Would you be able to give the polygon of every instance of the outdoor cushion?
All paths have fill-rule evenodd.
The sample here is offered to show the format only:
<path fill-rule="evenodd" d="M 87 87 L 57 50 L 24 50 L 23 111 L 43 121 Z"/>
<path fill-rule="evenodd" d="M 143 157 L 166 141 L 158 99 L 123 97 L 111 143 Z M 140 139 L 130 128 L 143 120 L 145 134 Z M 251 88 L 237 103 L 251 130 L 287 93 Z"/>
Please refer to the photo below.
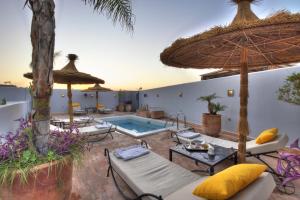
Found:
<path fill-rule="evenodd" d="M 256 142 L 257 144 L 261 144 L 269 142 L 273 140 L 277 137 L 278 129 L 276 128 L 273 128 L 265 130 L 264 131 L 260 133 L 260 135 L 256 138 Z"/>
<path fill-rule="evenodd" d="M 209 199 L 213 199 L 218 200 L 228 199 L 254 181 L 267 169 L 267 166 L 259 164 L 240 164 L 228 168 L 208 178 L 201 183 L 193 190 L 193 194 L 197 196 Z"/>
<path fill-rule="evenodd" d="M 183 137 L 188 139 L 192 139 L 197 137 L 201 135 L 200 134 L 192 131 L 182 131 L 177 133 L 178 136 Z"/>
<path fill-rule="evenodd" d="M 229 199 L 233 200 L 268 200 L 276 185 L 272 176 L 270 173 L 264 172 L 252 183 L 238 193 L 234 196 Z M 202 177 L 198 180 L 190 183 L 164 198 L 164 200 L 206 200 L 203 198 L 199 197 L 192 194 L 193 189 L 200 183 L 204 181 L 207 177 Z"/>
<path fill-rule="evenodd" d="M 217 138 L 202 134 L 199 134 L 201 135 L 197 137 L 192 139 L 185 138 L 178 135 L 179 140 L 182 142 L 189 142 L 197 140 L 200 141 L 205 141 L 205 143 L 209 143 L 215 145 L 221 146 L 227 148 L 232 148 L 236 149 L 238 148 L 238 144 L 235 142 L 218 138 Z"/>
<path fill-rule="evenodd" d="M 100 129 L 95 127 L 96 126 L 87 126 L 89 127 L 84 127 L 78 128 L 79 132 L 82 134 L 90 135 L 99 134 L 107 133 L 108 129 L 109 131 L 109 126 L 108 126 L 105 128 Z"/>
<path fill-rule="evenodd" d="M 111 162 L 112 166 L 125 181 L 136 194 L 139 195 L 146 193 L 151 193 L 157 195 L 161 195 L 163 198 L 172 193 L 178 190 L 184 186 L 194 181 L 199 180 L 200 176 L 189 171 L 151 151 L 147 155 L 128 161 L 116 158 L 112 153 L 111 158 Z"/>

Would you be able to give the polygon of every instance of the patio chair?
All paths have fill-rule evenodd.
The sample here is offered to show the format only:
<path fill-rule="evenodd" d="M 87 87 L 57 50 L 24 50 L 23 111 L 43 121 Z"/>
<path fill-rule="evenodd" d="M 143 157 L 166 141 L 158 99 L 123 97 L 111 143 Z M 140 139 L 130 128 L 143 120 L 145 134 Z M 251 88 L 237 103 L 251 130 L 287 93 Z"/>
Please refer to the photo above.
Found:
<path fill-rule="evenodd" d="M 109 149 L 105 149 L 105 156 L 107 157 L 109 166 L 107 176 L 111 175 L 116 186 L 121 195 L 127 200 L 139 200 L 143 199 L 152 200 L 156 199 L 157 200 L 203 200 L 203 199 L 192 194 L 193 189 L 200 183 L 204 181 L 207 177 L 198 175 L 172 162 L 151 151 L 146 155 L 127 161 L 117 158 L 113 155 L 110 155 Z M 265 171 L 260 177 L 230 199 L 237 200 L 241 199 L 246 200 L 267 200 L 275 187 L 275 183 L 272 176 Z M 117 174 L 120 176 L 134 192 L 138 196 L 135 198 L 129 198 L 119 186 L 115 176 Z"/>
<path fill-rule="evenodd" d="M 80 103 L 76 102 L 73 102 L 72 104 L 73 110 L 73 114 L 76 115 L 86 115 L 87 113 L 85 109 L 82 109 Z"/>

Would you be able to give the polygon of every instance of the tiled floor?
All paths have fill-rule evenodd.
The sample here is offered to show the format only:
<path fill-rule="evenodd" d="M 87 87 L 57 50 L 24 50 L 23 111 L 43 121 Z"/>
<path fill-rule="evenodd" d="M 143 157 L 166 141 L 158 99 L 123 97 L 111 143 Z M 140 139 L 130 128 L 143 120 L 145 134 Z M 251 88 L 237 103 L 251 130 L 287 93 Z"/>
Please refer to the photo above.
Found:
<path fill-rule="evenodd" d="M 134 139 L 125 135 L 117 133 L 113 133 L 114 137 L 113 141 L 109 136 L 104 140 L 93 145 L 90 152 L 86 152 L 82 165 L 74 169 L 73 179 L 72 200 L 122 200 L 122 197 L 121 197 L 112 181 L 112 177 L 106 177 L 107 167 L 107 163 L 104 154 L 104 149 L 107 148 L 111 150 L 120 147 L 125 146 L 139 142 Z M 175 144 L 170 137 L 169 132 L 164 132 L 144 138 L 149 144 L 153 151 L 167 158 L 168 158 L 168 149 Z M 300 200 L 300 180 L 295 182 L 296 188 L 296 194 L 290 195 L 285 195 L 281 193 L 276 189 L 274 191 L 269 200 Z M 181 156 L 174 154 L 173 161 L 178 164 L 189 170 L 202 168 L 206 167 L 200 164 L 197 167 L 194 162 Z M 219 171 L 233 164 L 231 161 L 226 161 L 215 168 Z M 122 187 L 129 195 L 134 196 L 134 195 L 127 186 L 123 182 Z M 226 134 L 222 134 L 221 138 L 231 138 Z M 274 159 L 268 161 L 275 165 Z M 255 160 L 249 160 L 249 162 L 258 162 Z M 122 180 L 118 181 L 122 183 Z"/>

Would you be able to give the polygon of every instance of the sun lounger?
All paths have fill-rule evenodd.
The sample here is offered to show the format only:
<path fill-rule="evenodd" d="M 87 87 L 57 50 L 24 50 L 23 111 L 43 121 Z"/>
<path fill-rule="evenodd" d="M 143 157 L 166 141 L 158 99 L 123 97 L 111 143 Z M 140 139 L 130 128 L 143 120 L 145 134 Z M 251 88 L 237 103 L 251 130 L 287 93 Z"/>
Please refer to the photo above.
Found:
<path fill-rule="evenodd" d="M 277 152 L 278 149 L 285 147 L 285 146 L 288 142 L 288 136 L 285 134 L 280 134 L 275 140 L 267 143 L 261 144 L 256 144 L 255 140 L 248 141 L 246 144 L 246 149 L 248 154 L 251 155 L 256 155 L 261 154 L 272 153 Z M 236 142 L 231 141 L 213 137 L 207 135 L 201 134 L 197 137 L 193 138 L 189 138 L 185 137 L 179 133 L 180 134 L 176 134 L 175 139 L 176 137 L 177 142 L 181 143 L 182 142 L 190 142 L 193 140 L 199 140 L 204 141 L 211 144 L 221 146 L 228 148 L 231 148 L 238 149 L 238 143 Z M 192 131 L 191 131 L 187 131 L 189 132 L 196 133 Z"/>
<path fill-rule="evenodd" d="M 146 155 L 134 159 L 129 161 L 125 161 L 117 158 L 113 155 L 110 155 L 109 151 L 105 148 L 105 153 L 108 158 L 109 165 L 108 176 L 110 172 L 118 190 L 125 199 L 132 199 L 127 197 L 118 185 L 115 176 L 116 172 L 138 196 L 136 199 L 141 199 L 140 197 L 144 197 L 143 199 L 154 200 L 152 199 L 177 200 L 200 200 L 204 199 L 193 195 L 192 192 L 196 185 L 205 180 L 207 177 L 198 175 L 189 171 L 151 151 Z M 275 187 L 275 183 L 271 174 L 264 172 L 259 178 L 237 194 L 232 199 L 236 200 L 240 199 L 247 200 L 267 200 Z"/>
<path fill-rule="evenodd" d="M 107 123 L 106 124 L 102 124 L 99 126 L 94 125 L 92 126 L 77 128 L 78 129 L 73 131 L 77 131 L 78 130 L 80 134 L 83 134 L 87 136 L 87 141 L 90 142 L 97 142 L 105 139 L 109 134 L 113 140 L 113 136 L 112 133 L 116 131 L 116 127 L 114 125 Z M 50 124 L 50 131 L 64 131 L 64 129 Z"/>
<path fill-rule="evenodd" d="M 86 115 L 87 113 L 85 109 L 82 109 L 80 103 L 74 102 L 72 104 L 73 110 L 73 114 L 76 115 Z"/>
<path fill-rule="evenodd" d="M 110 135 L 113 140 L 113 137 L 112 133 L 116 131 L 116 126 L 113 125 L 108 123 L 104 123 L 106 124 L 101 124 L 90 126 L 78 128 L 79 132 L 82 134 L 86 135 L 87 137 L 88 142 L 96 142 L 100 141 L 104 139 L 109 135 Z"/>

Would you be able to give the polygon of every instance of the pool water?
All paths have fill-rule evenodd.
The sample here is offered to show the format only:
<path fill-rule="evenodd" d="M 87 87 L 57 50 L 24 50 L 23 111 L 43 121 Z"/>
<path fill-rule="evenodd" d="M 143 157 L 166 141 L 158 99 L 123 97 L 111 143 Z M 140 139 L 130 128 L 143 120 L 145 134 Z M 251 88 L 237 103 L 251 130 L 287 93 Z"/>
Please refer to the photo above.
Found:
<path fill-rule="evenodd" d="M 151 121 L 141 121 L 133 119 L 114 119 L 112 120 L 104 120 L 106 121 L 117 126 L 121 127 L 125 129 L 131 130 L 137 132 L 145 132 L 152 131 L 164 128 L 164 125 L 160 125 L 151 123 Z"/>

